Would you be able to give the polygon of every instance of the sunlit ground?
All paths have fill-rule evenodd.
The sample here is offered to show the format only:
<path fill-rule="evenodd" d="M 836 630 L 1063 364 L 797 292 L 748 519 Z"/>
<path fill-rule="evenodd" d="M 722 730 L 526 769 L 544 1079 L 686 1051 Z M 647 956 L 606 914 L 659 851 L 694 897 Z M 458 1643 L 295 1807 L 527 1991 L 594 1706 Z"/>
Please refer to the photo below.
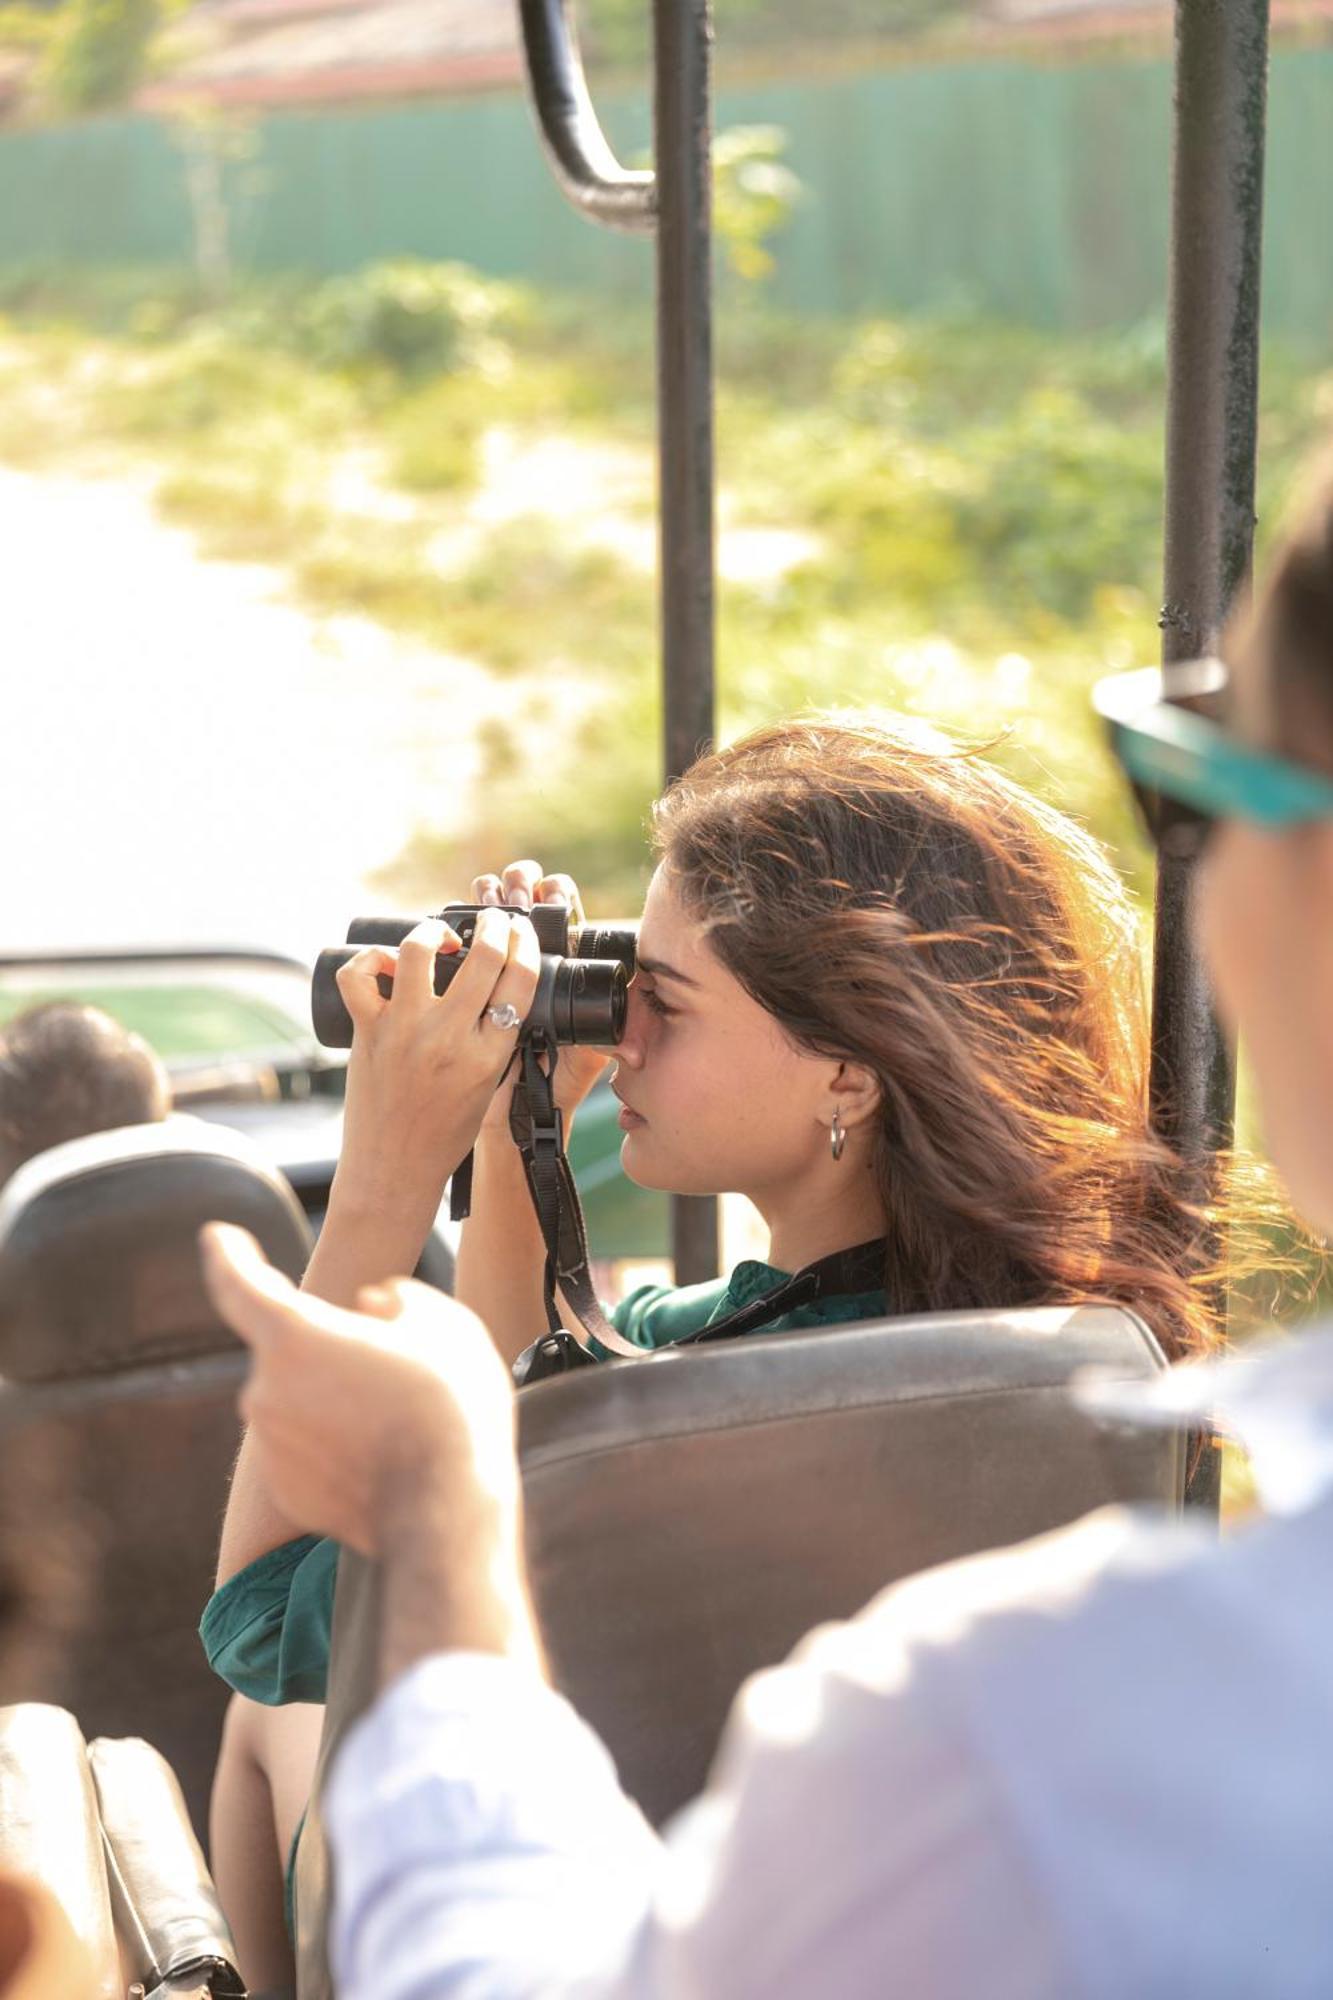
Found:
<path fill-rule="evenodd" d="M 7 691 L 5 779 L 0 791 L 0 836 L 7 856 L 4 929 L 8 946 L 163 941 L 265 943 L 305 952 L 341 935 L 354 908 L 372 901 L 367 876 L 394 857 L 421 821 L 445 819 L 478 768 L 478 725 L 497 708 L 495 686 L 481 670 L 349 615 L 314 618 L 286 599 L 280 574 L 260 566 L 200 562 L 189 533 L 163 525 L 138 485 L 0 471 L 0 539 L 7 556 L 0 636 Z"/>
<path fill-rule="evenodd" d="M 249 302 L 204 314 L 172 300 L 36 297 L 0 336 L 0 461 L 43 482 L 4 482 L 6 536 L 24 585 L 0 616 L 4 654 L 25 659 L 24 733 L 41 744 L 82 711 L 86 756 L 69 746 L 43 813 L 49 847 L 22 910 L 57 927 L 72 855 L 92 856 L 91 823 L 103 827 L 96 903 L 109 925 L 143 926 L 200 900 L 267 933 L 297 921 L 313 899 L 381 871 L 385 893 L 429 900 L 518 847 L 575 865 L 610 909 L 634 899 L 643 875 L 642 823 L 659 759 L 651 348 L 643 321 L 569 320 L 575 309 L 467 278 L 436 280 L 437 325 L 399 311 L 392 277 L 370 273 L 355 298 Z M 1151 654 L 1160 529 L 1161 342 L 1152 334 L 1091 345 L 986 327 L 788 326 L 752 308 L 723 320 L 719 401 L 719 706 L 724 730 L 812 701 L 884 701 L 984 735 L 1013 726 L 1002 756 L 1117 838 L 1129 824 L 1086 717 L 1085 688 L 1097 671 Z M 192 865 L 148 836 L 194 820 Z M 31 772 L 9 810 L 27 820 Z"/>

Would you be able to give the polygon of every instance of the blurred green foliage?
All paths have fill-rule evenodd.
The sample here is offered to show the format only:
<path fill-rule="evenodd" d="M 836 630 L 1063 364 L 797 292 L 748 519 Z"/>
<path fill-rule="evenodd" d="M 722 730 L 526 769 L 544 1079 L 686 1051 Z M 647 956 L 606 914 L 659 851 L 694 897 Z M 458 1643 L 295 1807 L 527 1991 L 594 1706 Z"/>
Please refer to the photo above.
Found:
<path fill-rule="evenodd" d="M 50 44 L 58 25 L 57 18 L 49 8 L 36 5 L 23 4 L 23 0 L 12 0 L 12 4 L 0 5 L 0 50 L 27 54 L 44 51 Z"/>
<path fill-rule="evenodd" d="M 656 595 L 652 572 L 654 372 L 648 313 L 605 314 L 576 299 L 543 297 L 457 268 L 396 263 L 335 281 L 247 283 L 217 306 L 184 276 L 0 273 L 0 453 L 19 463 L 132 462 L 150 468 L 162 511 L 195 529 L 205 550 L 278 564 L 317 608 L 361 612 L 513 679 L 511 718 L 490 728 L 467 823 L 413 841 L 385 893 L 438 897 L 482 867 L 524 851 L 576 869 L 601 908 L 631 908 L 646 873 L 644 826 L 660 763 Z M 811 702 L 895 706 L 986 742 L 1015 774 L 1083 817 L 1115 847 L 1137 887 L 1147 883 L 1147 862 L 1087 710 L 1096 674 L 1156 657 L 1161 554 L 1164 342 L 1156 324 L 1094 339 L 1060 338 L 966 318 L 843 325 L 782 319 L 745 286 L 722 294 L 718 323 L 719 713 L 724 733 Z M 1333 408 L 1333 379 L 1272 347 L 1266 352 L 1261 427 L 1260 537 L 1270 534 L 1278 495 Z"/>
<path fill-rule="evenodd" d="M 319 367 L 351 369 L 380 366 L 402 377 L 419 378 L 476 364 L 479 349 L 503 319 L 506 289 L 463 266 L 401 260 L 372 265 L 350 276 L 331 279 L 313 288 L 281 326 L 272 321 L 262 332 L 270 339 L 280 338 Z"/>
<path fill-rule="evenodd" d="M 160 23 L 158 0 L 65 0 L 46 48 L 42 68 L 43 92 L 55 108 L 68 114 L 102 110 L 126 103 L 144 77 L 151 43 Z"/>
<path fill-rule="evenodd" d="M 714 181 L 713 229 L 732 271 L 742 280 L 756 282 L 771 274 L 775 264 L 768 244 L 788 223 L 804 192 L 801 181 L 783 161 L 787 134 L 777 126 L 737 126 L 718 134 L 713 151 Z"/>

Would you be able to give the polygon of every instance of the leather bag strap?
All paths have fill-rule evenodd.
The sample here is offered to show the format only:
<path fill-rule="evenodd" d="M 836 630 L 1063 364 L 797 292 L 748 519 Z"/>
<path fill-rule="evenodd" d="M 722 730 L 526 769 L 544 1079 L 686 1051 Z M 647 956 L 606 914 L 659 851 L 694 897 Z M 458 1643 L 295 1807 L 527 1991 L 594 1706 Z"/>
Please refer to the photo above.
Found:
<path fill-rule="evenodd" d="M 554 1081 L 559 1049 L 539 1037 L 525 1038 L 519 1049 L 520 1072 L 511 1099 L 510 1132 L 519 1150 L 546 1253 L 543 1281 L 549 1338 L 559 1342 L 562 1335 L 592 1360 L 587 1344 L 563 1326 L 556 1295 L 560 1289 L 585 1335 L 619 1358 L 641 1360 L 648 1351 L 627 1340 L 613 1327 L 602 1310 L 591 1279 L 586 1228 L 576 1185 L 564 1147 L 563 1116 L 554 1099 Z"/>

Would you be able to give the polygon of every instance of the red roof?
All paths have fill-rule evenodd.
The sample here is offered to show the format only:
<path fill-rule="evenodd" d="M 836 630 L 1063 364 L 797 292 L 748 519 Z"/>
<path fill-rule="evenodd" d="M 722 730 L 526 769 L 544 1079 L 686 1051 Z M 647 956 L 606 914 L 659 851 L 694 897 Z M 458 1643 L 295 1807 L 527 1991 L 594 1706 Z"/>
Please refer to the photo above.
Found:
<path fill-rule="evenodd" d="M 139 103 L 149 109 L 185 99 L 259 105 L 471 90 L 512 84 L 523 75 L 516 9 L 510 0 L 203 0 L 182 22 L 181 58 L 139 96 Z"/>

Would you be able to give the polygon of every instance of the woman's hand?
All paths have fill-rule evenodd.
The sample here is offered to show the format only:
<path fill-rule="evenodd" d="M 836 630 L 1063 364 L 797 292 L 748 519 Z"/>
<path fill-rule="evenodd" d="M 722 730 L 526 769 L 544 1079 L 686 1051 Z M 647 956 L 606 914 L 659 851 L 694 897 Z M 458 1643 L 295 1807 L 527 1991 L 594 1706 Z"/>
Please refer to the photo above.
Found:
<path fill-rule="evenodd" d="M 569 906 L 575 922 L 582 925 L 585 919 L 580 893 L 573 879 L 565 874 L 545 874 L 536 860 L 526 859 L 509 864 L 500 875 L 488 874 L 473 879 L 471 901 L 528 913 L 537 903 L 563 902 Z M 561 1047 L 556 1069 L 554 1094 L 557 1105 L 568 1117 L 587 1095 L 611 1059 L 606 1053 L 579 1045 Z M 515 1078 L 511 1075 L 496 1092 L 483 1122 L 484 1133 L 502 1132 L 508 1140 L 508 1114 Z"/>
<path fill-rule="evenodd" d="M 343 1146 L 335 1187 L 339 1202 L 372 1208 L 391 1205 L 411 1196 L 433 1215 L 448 1177 L 472 1147 L 517 1043 L 519 1028 L 497 1026 L 489 1010 L 511 1008 L 516 1024 L 527 1016 L 536 988 L 541 959 L 532 925 L 515 910 L 483 910 L 462 964 L 442 996 L 433 990 L 436 956 L 461 950 L 458 936 L 435 918 L 417 925 L 396 950 L 370 946 L 347 963 L 336 976 L 355 1029 L 348 1071 Z M 394 979 L 390 997 L 382 996 L 377 979 L 387 972 Z"/>

